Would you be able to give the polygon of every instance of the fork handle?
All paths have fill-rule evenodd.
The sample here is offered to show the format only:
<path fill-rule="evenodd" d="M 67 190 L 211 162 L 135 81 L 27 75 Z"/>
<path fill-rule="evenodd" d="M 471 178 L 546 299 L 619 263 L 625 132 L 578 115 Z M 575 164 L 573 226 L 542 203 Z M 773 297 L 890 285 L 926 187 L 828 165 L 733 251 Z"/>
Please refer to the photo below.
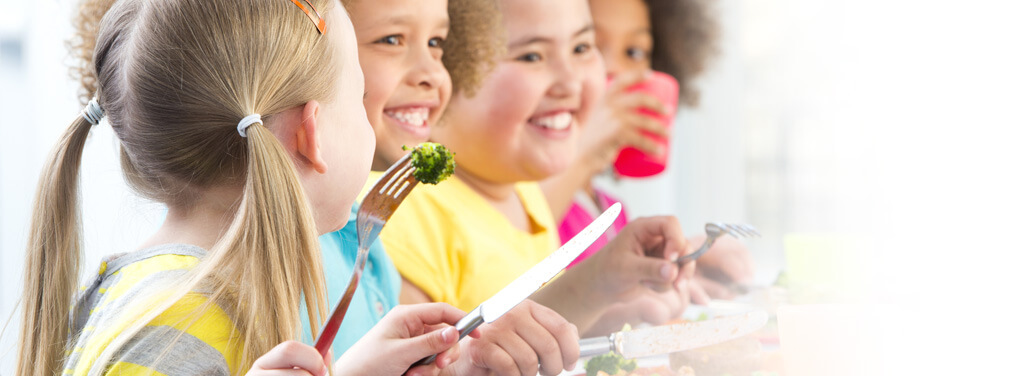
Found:
<path fill-rule="evenodd" d="M 694 252 L 678 257 L 673 261 L 680 267 L 689 262 L 695 260 L 708 251 L 713 244 L 717 238 L 717 236 L 707 236 L 703 244 Z"/>

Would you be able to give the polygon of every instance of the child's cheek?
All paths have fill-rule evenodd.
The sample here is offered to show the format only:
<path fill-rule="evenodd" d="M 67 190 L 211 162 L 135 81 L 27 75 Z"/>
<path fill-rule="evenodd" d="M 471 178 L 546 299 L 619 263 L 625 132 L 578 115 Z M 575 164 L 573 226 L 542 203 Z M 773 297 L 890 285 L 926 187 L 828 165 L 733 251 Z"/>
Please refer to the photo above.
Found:
<path fill-rule="evenodd" d="M 488 115 L 490 119 L 501 120 L 500 123 L 510 126 L 520 125 L 526 122 L 537 111 L 537 107 L 544 94 L 543 89 L 531 84 L 530 80 L 523 76 L 517 77 L 513 74 L 505 74 L 492 89 Z"/>
<path fill-rule="evenodd" d="M 585 78 L 581 95 L 581 107 L 577 114 L 577 120 L 582 124 L 586 123 L 589 119 L 590 114 L 593 113 L 595 107 L 604 94 L 606 87 L 606 81 L 603 66 L 599 64 L 595 64 L 588 69 L 588 73 Z"/>

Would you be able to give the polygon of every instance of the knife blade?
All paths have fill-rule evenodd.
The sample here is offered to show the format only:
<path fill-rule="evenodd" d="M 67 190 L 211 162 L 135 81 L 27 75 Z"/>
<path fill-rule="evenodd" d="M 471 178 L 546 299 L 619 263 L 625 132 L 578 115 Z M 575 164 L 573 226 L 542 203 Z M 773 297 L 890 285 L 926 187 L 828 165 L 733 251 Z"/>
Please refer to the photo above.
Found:
<path fill-rule="evenodd" d="M 587 338 L 580 341 L 581 352 L 579 357 L 584 357 L 602 354 L 612 351 L 628 359 L 675 352 L 712 345 L 734 339 L 750 333 L 764 326 L 768 320 L 768 314 L 763 310 L 755 310 L 750 312 L 701 321 L 651 327 L 613 333 L 606 337 L 597 337 Z"/>
<path fill-rule="evenodd" d="M 621 204 L 615 203 L 591 223 L 566 243 L 507 285 L 496 294 L 482 303 L 455 324 L 462 339 L 481 324 L 492 322 L 506 313 L 531 295 L 566 267 L 603 234 L 619 215 L 621 211 Z M 416 362 L 413 366 L 429 364 L 434 361 L 436 354 Z"/>

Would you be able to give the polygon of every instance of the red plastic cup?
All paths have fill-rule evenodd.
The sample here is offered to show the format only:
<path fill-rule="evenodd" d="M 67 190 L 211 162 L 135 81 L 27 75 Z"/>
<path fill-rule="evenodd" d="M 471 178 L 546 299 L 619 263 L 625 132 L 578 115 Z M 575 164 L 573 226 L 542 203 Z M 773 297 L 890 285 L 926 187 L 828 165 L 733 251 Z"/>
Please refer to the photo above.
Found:
<path fill-rule="evenodd" d="M 645 132 L 646 136 L 660 145 L 663 151 L 662 155 L 651 155 L 632 147 L 626 147 L 621 150 L 614 164 L 616 171 L 621 175 L 631 177 L 647 177 L 663 172 L 666 166 L 668 151 L 668 140 L 656 137 Z M 641 91 L 658 98 L 667 110 L 666 114 L 660 115 L 645 108 L 638 108 L 637 111 L 642 114 L 654 118 L 662 123 L 667 129 L 671 126 L 678 104 L 678 82 L 672 76 L 665 73 L 654 71 L 649 78 L 628 88 L 629 92 Z"/>

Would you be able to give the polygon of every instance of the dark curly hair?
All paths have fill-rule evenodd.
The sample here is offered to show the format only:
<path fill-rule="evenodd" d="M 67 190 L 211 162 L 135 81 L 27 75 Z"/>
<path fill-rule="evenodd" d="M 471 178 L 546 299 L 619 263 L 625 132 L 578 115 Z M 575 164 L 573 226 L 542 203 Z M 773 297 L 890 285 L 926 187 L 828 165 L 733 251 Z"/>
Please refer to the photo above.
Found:
<path fill-rule="evenodd" d="M 670 74 L 678 80 L 680 89 L 679 98 L 681 104 L 692 107 L 699 104 L 700 94 L 694 82 L 705 70 L 711 57 L 718 53 L 719 25 L 711 9 L 711 0 L 644 0 L 648 7 L 653 40 L 652 57 L 652 69 Z"/>

